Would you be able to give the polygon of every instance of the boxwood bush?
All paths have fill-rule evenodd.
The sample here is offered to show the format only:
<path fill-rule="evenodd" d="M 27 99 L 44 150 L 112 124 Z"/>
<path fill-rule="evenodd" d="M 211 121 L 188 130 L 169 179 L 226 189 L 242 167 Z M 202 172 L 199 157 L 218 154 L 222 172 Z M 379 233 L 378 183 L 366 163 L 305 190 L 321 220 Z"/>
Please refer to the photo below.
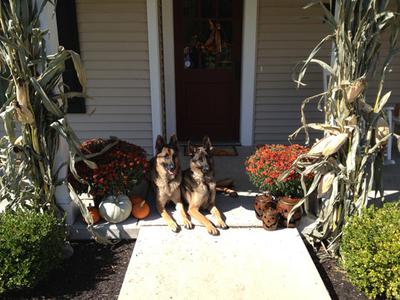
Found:
<path fill-rule="evenodd" d="M 391 299 L 400 299 L 400 203 L 385 204 L 382 208 L 371 207 L 366 209 L 362 212 L 362 217 L 353 217 L 348 223 L 344 230 L 340 249 L 340 253 L 342 257 L 342 264 L 352 282 L 362 290 L 363 290 L 368 297 L 373 298 L 381 296 Z"/>
<path fill-rule="evenodd" d="M 0 214 L 0 295 L 7 291 L 33 287 L 42 279 L 46 276 L 48 272 L 61 263 L 63 256 L 63 250 L 65 238 L 65 229 L 53 214 L 44 213 L 17 211 L 18 212 L 4 212 Z"/>

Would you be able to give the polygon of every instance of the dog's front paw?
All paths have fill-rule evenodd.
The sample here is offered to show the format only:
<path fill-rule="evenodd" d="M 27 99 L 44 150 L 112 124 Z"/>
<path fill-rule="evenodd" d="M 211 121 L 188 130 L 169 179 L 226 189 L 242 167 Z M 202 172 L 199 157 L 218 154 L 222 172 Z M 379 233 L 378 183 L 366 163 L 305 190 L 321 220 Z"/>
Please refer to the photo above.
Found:
<path fill-rule="evenodd" d="M 219 235 L 219 231 L 214 226 L 210 226 L 206 228 L 208 229 L 207 230 L 209 234 L 214 235 L 214 236 Z"/>
<path fill-rule="evenodd" d="M 168 221 L 168 225 L 170 229 L 174 232 L 179 232 L 180 230 L 180 228 L 178 224 L 177 224 L 173 221 L 169 222 Z"/>
<path fill-rule="evenodd" d="M 184 227 L 187 229 L 192 229 L 193 227 L 193 225 L 190 220 L 186 219 L 184 219 L 183 222 Z"/>
<path fill-rule="evenodd" d="M 227 224 L 223 221 L 222 220 L 218 222 L 218 227 L 222 229 L 228 229 L 229 228 Z"/>

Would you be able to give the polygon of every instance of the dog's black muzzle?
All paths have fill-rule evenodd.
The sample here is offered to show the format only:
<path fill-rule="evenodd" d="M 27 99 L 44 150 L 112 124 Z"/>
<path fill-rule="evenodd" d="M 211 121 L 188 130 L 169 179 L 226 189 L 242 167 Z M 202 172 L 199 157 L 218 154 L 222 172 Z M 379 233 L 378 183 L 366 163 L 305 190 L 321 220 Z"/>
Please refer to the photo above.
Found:
<path fill-rule="evenodd" d="M 172 164 L 167 164 L 165 167 L 166 170 L 169 175 L 175 175 L 176 170 L 175 165 L 176 164 L 170 163 Z"/>
<path fill-rule="evenodd" d="M 206 165 L 202 167 L 202 171 L 205 175 L 206 174 L 209 172 L 209 167 L 210 166 Z"/>

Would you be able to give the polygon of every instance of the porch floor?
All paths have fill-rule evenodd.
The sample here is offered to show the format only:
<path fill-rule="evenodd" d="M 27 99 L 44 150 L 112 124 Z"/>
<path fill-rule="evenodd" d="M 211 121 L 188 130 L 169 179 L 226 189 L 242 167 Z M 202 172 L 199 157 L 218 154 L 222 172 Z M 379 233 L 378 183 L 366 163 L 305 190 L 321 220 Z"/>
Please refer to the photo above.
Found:
<path fill-rule="evenodd" d="M 254 217 L 253 204 L 254 197 L 257 193 L 256 188 L 249 182 L 248 177 L 245 171 L 244 162 L 254 151 L 255 147 L 237 147 L 238 156 L 223 156 L 215 157 L 217 179 L 232 178 L 235 184 L 235 190 L 238 191 L 239 197 L 233 198 L 220 194 L 217 195 L 217 205 L 226 217 L 226 221 L 230 228 L 251 227 L 262 227 L 261 222 Z M 104 222 L 97 225 L 96 228 L 101 234 L 106 235 L 111 238 L 132 239 L 137 238 L 140 228 L 147 226 L 165 226 L 165 224 L 156 211 L 151 194 L 150 196 L 151 215 L 144 220 L 139 221 L 132 217 L 125 221 L 119 224 L 111 224 Z M 393 165 L 385 165 L 384 176 L 385 199 L 388 201 L 394 201 L 400 199 L 400 176 L 398 176 L 398 167 L 400 164 L 400 157 L 397 151 L 394 151 L 393 158 L 396 163 Z M 90 239 L 91 235 L 87 230 L 86 226 L 79 217 L 71 228 L 71 238 L 76 240 L 83 239 Z M 180 219 L 174 209 L 173 205 L 169 205 L 169 209 L 177 222 L 180 224 Z M 183 155 L 183 148 L 181 154 L 182 167 L 187 166 L 189 158 Z M 309 221 L 305 217 L 300 227 L 305 227 Z M 194 225 L 201 225 L 198 223 L 194 220 Z M 207 216 L 212 219 L 211 215 Z"/>
<path fill-rule="evenodd" d="M 246 158 L 254 152 L 254 147 L 237 147 L 238 156 L 228 156 L 230 157 L 221 156 L 215 157 L 216 171 L 216 175 L 217 179 L 232 178 L 235 184 L 235 188 L 239 193 L 239 197 L 233 198 L 220 194 L 217 195 L 217 205 L 226 217 L 226 221 L 229 227 L 262 227 L 261 222 L 255 218 L 254 212 L 252 207 L 255 193 L 255 189 L 249 181 L 245 171 L 244 162 Z M 160 217 L 156 211 L 153 199 L 148 202 L 151 207 L 151 215 L 144 220 L 139 221 L 132 217 L 124 222 L 117 224 L 101 223 L 95 227 L 101 234 L 105 234 L 111 238 L 123 238 L 121 239 L 137 238 L 139 228 L 146 226 L 165 226 L 165 222 Z M 79 217 L 71 229 L 71 239 L 87 239 L 91 236 L 82 220 Z M 175 210 L 173 205 L 169 205 L 168 209 L 176 220 L 181 226 L 180 219 Z M 188 164 L 189 157 L 183 155 L 183 148 L 181 154 L 181 164 L 184 169 Z M 201 225 L 194 220 L 194 225 Z M 212 219 L 211 215 L 207 216 Z"/>

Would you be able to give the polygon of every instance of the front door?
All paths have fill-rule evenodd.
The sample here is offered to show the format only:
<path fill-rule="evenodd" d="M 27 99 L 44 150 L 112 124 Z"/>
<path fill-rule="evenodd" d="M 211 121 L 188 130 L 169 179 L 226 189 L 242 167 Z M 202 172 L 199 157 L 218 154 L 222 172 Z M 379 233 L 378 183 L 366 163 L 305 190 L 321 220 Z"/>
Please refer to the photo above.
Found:
<path fill-rule="evenodd" d="M 175 73 L 176 79 L 176 97 L 177 133 L 180 140 L 184 141 L 190 139 L 194 141 L 200 141 L 203 135 L 209 135 L 213 142 L 226 142 L 230 143 L 239 141 L 240 112 L 241 47 L 242 35 L 242 0 L 174 0 Z"/>

